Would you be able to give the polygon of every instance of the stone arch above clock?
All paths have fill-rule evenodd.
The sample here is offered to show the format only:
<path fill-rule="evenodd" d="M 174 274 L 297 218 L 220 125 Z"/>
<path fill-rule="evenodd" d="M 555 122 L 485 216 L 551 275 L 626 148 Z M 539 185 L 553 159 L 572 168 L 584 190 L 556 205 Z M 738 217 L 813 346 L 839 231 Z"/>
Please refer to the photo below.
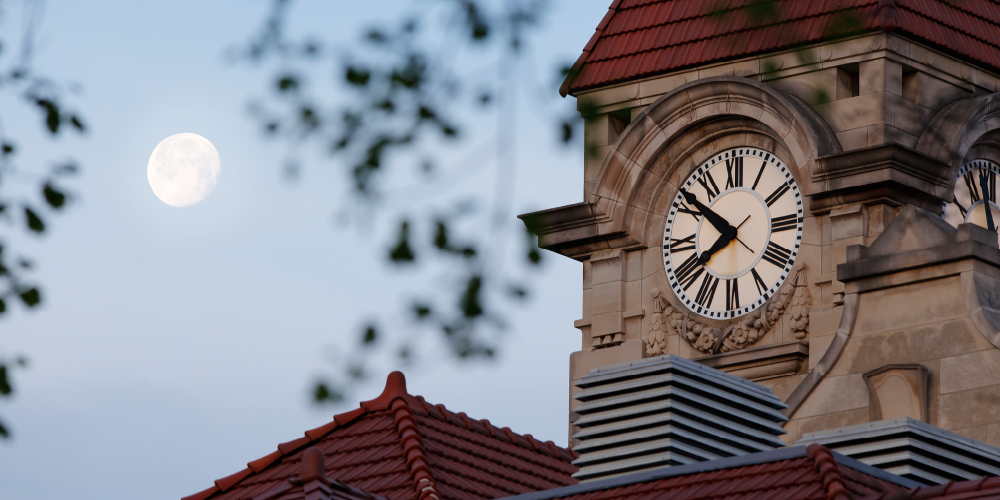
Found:
<path fill-rule="evenodd" d="M 551 249 L 563 248 L 565 255 L 579 258 L 591 251 L 647 244 L 647 232 L 657 232 L 654 216 L 666 214 L 662 206 L 669 190 L 677 190 L 678 178 L 687 176 L 691 169 L 715 151 L 730 146 L 761 146 L 778 154 L 795 170 L 801 185 L 807 186 L 810 170 L 818 157 L 841 153 L 841 147 L 834 133 L 818 114 L 797 98 L 756 81 L 740 77 L 713 77 L 691 82 L 661 97 L 642 111 L 627 127 L 607 154 L 586 202 L 594 229 L 589 231 L 585 240 L 605 239 L 606 245 L 593 245 L 587 241 L 580 247 L 571 249 L 572 244 L 551 233 L 541 236 L 540 244 Z"/>

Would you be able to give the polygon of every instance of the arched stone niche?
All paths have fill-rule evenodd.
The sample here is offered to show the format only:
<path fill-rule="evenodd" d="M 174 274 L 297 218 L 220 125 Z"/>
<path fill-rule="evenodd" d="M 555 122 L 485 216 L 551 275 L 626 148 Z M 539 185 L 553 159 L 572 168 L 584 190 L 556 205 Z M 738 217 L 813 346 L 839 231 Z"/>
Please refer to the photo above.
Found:
<path fill-rule="evenodd" d="M 691 82 L 663 96 L 646 108 L 624 131 L 607 155 L 588 199 L 601 235 L 621 235 L 622 239 L 611 246 L 643 245 L 648 228 L 649 215 L 666 215 L 657 204 L 666 192 L 673 190 L 699 161 L 704 161 L 711 153 L 699 156 L 712 141 L 742 145 L 767 142 L 781 148 L 784 162 L 795 167 L 795 175 L 805 194 L 809 194 L 809 172 L 818 157 L 840 153 L 842 149 L 830 127 L 807 105 L 797 98 L 753 80 L 740 77 L 714 77 Z M 744 135 L 743 144 L 730 136 Z"/>
<path fill-rule="evenodd" d="M 964 98 L 951 103 L 936 114 L 924 129 L 917 142 L 915 149 L 919 152 L 952 166 L 952 178 L 978 140 L 988 133 L 1000 128 L 1000 94 L 993 94 L 984 96 Z"/>

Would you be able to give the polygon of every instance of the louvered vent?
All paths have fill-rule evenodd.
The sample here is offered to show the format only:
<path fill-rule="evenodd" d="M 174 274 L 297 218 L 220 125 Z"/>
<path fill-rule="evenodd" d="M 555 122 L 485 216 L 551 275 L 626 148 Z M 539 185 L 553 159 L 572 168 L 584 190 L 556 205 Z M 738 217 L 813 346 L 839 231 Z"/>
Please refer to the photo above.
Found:
<path fill-rule="evenodd" d="M 949 432 L 929 424 L 905 417 L 830 430 L 804 434 L 797 444 L 819 443 L 835 451 L 880 469 L 926 484 L 941 484 L 951 481 L 961 481 L 987 476 L 1000 476 L 1000 449 L 972 439 Z"/>
<path fill-rule="evenodd" d="M 785 433 L 780 424 L 788 419 L 779 412 L 787 406 L 768 388 L 676 356 L 669 355 L 594 369 L 575 384 L 583 390 L 575 398 L 582 403 L 574 411 L 580 416 L 573 424 L 578 428 L 573 437 L 579 442 L 573 449 L 581 456 L 573 463 L 581 469 L 573 476 L 583 480 L 602 478 L 647 469 L 698 462 L 774 449 L 785 445 L 777 436 Z"/>

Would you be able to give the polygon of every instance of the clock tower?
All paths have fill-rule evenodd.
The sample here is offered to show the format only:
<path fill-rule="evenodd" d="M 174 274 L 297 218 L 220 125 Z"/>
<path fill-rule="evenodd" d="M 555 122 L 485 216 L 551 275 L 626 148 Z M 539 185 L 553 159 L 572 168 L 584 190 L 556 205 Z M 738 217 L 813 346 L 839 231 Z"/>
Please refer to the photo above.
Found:
<path fill-rule="evenodd" d="M 596 368 L 672 353 L 768 386 L 787 404 L 786 440 L 793 443 L 806 433 L 906 416 L 1000 447 L 1000 336 L 1000 209 L 996 191 L 1000 146 L 1000 15 L 984 0 L 954 3 L 875 0 L 844 5 L 806 0 L 772 1 L 774 19 L 753 15 L 751 3 L 674 0 L 615 0 L 563 85 L 562 94 L 575 97 L 586 124 L 582 202 L 521 216 L 544 248 L 582 262 L 581 345 L 570 361 L 570 438 L 573 445 L 577 381 Z"/>

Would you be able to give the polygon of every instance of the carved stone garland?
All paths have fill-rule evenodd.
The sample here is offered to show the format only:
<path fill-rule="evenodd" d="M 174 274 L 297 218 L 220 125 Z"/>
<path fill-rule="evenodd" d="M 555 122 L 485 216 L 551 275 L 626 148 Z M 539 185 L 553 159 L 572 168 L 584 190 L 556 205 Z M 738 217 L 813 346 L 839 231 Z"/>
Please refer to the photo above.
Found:
<path fill-rule="evenodd" d="M 781 316 L 788 310 L 791 330 L 796 339 L 804 339 L 807 335 L 811 297 L 808 290 L 804 269 L 799 268 L 778 294 L 770 299 L 762 306 L 742 320 L 725 328 L 711 327 L 692 318 L 691 312 L 682 312 L 671 305 L 657 288 L 652 289 L 654 304 L 647 337 L 645 341 L 647 356 L 656 356 L 668 353 L 667 337 L 670 333 L 667 325 L 698 351 L 710 354 L 746 349 L 758 341 L 780 323 Z"/>

